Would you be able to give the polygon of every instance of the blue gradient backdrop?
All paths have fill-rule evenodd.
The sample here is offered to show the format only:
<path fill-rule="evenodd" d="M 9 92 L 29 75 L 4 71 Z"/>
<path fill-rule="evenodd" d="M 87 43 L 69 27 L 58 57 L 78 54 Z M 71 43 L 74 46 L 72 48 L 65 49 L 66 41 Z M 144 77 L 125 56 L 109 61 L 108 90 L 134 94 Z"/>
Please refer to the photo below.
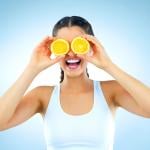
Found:
<path fill-rule="evenodd" d="M 150 87 L 150 59 L 150 1 L 146 0 L 113 0 L 115 1 L 109 0 L 73 0 L 75 1 L 67 0 L 58 1 L 46 0 L 0 0 L 0 79 L 0 96 L 4 93 L 13 82 L 17 79 L 29 60 L 32 50 L 37 43 L 46 36 L 50 34 L 53 26 L 57 20 L 64 16 L 79 15 L 84 17 L 92 23 L 95 34 L 105 47 L 108 54 L 114 62 L 123 69 Z M 150 120 L 130 113 L 120 108 L 117 113 L 116 122 L 116 133 L 115 137 L 114 150 L 150 150 Z M 46 149 L 43 131 L 43 123 L 40 115 L 35 115 L 35 116 L 18 126 L 5 131 L 0 132 L 0 150 L 42 150 Z M 55 79 L 48 74 L 46 77 L 49 83 Z"/>

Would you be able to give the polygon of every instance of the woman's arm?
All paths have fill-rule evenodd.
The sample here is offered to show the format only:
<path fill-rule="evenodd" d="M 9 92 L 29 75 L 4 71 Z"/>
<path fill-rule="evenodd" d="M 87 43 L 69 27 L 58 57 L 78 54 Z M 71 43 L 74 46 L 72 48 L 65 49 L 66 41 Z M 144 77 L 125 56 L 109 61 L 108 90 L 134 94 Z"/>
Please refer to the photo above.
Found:
<path fill-rule="evenodd" d="M 92 50 L 93 50 L 93 54 L 91 56 L 87 55 L 81 56 L 82 57 L 91 63 L 92 63 L 98 67 L 98 68 L 102 69 L 108 73 L 113 77 L 115 78 L 117 82 L 115 82 L 114 86 L 112 88 L 114 95 L 114 100 L 113 98 L 114 104 L 117 104 L 122 107 L 132 112 L 142 116 L 149 117 L 150 117 L 150 88 L 145 85 L 141 82 L 131 76 L 123 71 L 118 66 L 113 63 L 106 53 L 104 48 L 101 44 L 95 37 L 88 35 L 84 35 L 83 37 L 87 39 L 91 44 Z"/>
<path fill-rule="evenodd" d="M 131 112 L 135 112 L 135 113 L 146 117 L 150 117 L 150 88 L 145 85 L 141 82 L 136 79 L 122 70 L 116 65 L 112 63 L 110 63 L 104 70 L 116 79 L 116 81 L 121 85 L 115 85 L 116 88 L 114 88 L 114 99 L 115 103 Z M 134 101 L 134 105 L 133 103 Z"/>
<path fill-rule="evenodd" d="M 39 93 L 40 88 L 37 88 L 32 91 L 31 91 L 24 96 L 24 94 L 31 83 L 36 76 L 43 70 L 58 62 L 63 56 L 52 59 L 50 58 L 51 54 L 50 50 L 48 49 L 48 45 L 52 42 L 52 38 L 48 37 L 47 37 L 37 46 L 33 52 L 32 56 L 29 63 L 24 71 L 17 81 L 8 89 L 0 99 L 0 130 L 2 130 L 9 126 L 9 127 L 16 124 L 21 123 L 22 121 L 27 119 L 38 111 L 40 106 L 39 98 L 40 92 Z"/>
<path fill-rule="evenodd" d="M 15 110 L 15 109 L 20 102 L 21 99 L 27 89 L 37 74 L 34 70 L 35 69 L 28 68 L 28 66 L 19 78 L 6 92 L 0 99 L 0 128 L 10 119 L 13 114 Z"/>

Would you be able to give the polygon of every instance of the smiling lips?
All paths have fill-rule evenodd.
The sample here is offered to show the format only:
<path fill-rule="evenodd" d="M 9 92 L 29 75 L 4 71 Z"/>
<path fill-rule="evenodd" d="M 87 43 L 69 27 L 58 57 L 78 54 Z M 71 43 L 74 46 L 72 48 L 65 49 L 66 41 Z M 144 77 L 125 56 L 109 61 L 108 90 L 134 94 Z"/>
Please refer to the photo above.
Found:
<path fill-rule="evenodd" d="M 65 62 L 68 68 L 71 69 L 77 69 L 81 62 L 81 59 L 77 58 L 73 58 L 71 59 L 67 59 Z"/>

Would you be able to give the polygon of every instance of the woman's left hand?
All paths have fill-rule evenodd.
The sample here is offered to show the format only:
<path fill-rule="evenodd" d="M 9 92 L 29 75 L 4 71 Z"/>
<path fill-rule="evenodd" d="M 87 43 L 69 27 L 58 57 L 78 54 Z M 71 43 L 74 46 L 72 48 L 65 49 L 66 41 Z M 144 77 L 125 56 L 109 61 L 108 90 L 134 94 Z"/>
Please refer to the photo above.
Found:
<path fill-rule="evenodd" d="M 88 42 L 89 40 L 90 45 L 92 49 L 90 53 L 89 51 L 89 53 L 84 55 L 80 55 L 80 57 L 84 58 L 86 60 L 91 63 L 95 65 L 99 68 L 104 69 L 108 67 L 108 66 L 111 62 L 110 58 L 108 56 L 105 51 L 104 47 L 102 45 L 97 39 L 96 37 L 89 35 L 86 34 L 81 36 L 86 39 Z"/>

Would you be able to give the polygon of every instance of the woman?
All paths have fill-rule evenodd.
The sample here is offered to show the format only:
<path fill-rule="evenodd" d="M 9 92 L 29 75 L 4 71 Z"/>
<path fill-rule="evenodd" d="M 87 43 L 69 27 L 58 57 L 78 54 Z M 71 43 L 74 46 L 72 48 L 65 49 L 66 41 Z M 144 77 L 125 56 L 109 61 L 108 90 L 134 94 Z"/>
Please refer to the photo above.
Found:
<path fill-rule="evenodd" d="M 113 148 L 114 124 L 115 113 L 118 107 L 121 107 L 140 116 L 150 117 L 150 89 L 140 82 L 122 70 L 115 64 L 111 60 L 106 53 L 104 48 L 94 35 L 91 25 L 83 18 L 76 16 L 64 17 L 55 24 L 53 31 L 53 37 L 46 37 L 35 49 L 30 61 L 22 74 L 19 78 L 8 90 L 1 98 L 0 103 L 0 130 L 4 130 L 20 124 L 39 112 L 43 117 L 44 123 L 44 130 L 47 143 L 47 150 L 109 150 Z M 71 48 L 66 55 L 57 57 L 51 60 L 51 52 L 49 49 L 49 45 L 57 38 L 62 38 L 69 42 L 70 42 L 79 35 L 89 41 L 93 54 L 89 55 L 89 54 L 80 55 L 74 54 Z M 33 80 L 40 72 L 58 62 L 60 63 L 61 71 L 61 80 L 60 85 L 54 87 L 48 86 L 40 86 L 35 88 L 26 94 L 24 94 Z M 88 78 L 87 67 L 87 61 L 110 74 L 116 80 L 97 82 L 99 81 L 93 81 Z"/>

